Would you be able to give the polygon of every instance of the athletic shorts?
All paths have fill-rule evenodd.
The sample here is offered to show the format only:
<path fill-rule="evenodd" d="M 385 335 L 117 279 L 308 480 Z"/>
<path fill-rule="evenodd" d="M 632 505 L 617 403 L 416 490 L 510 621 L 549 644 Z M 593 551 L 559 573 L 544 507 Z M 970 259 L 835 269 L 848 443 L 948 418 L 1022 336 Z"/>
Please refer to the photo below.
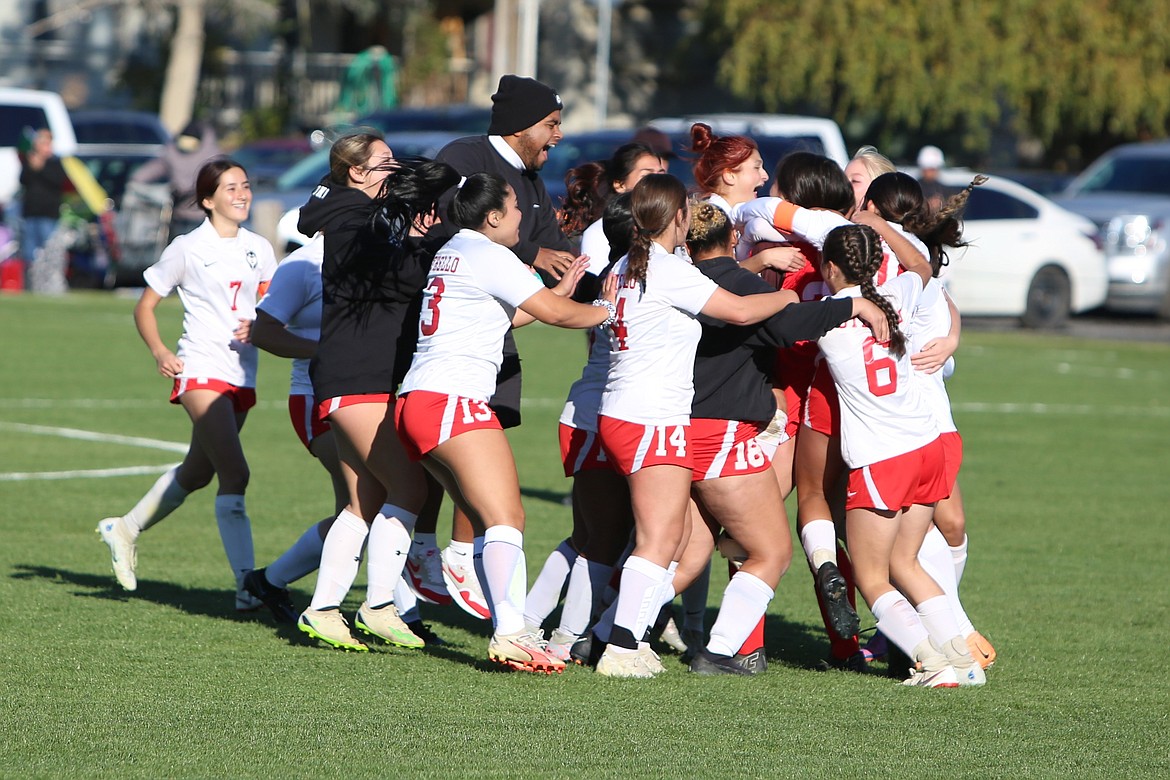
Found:
<path fill-rule="evenodd" d="M 963 456 L 963 446 L 961 437 L 958 431 L 951 431 L 940 435 L 944 451 L 945 473 L 945 480 L 949 489 L 953 491 L 961 465 Z"/>
<path fill-rule="evenodd" d="M 941 439 L 935 439 L 931 443 L 910 452 L 850 471 L 847 492 L 846 509 L 863 508 L 897 511 L 915 504 L 931 504 L 949 496 L 952 488 L 946 481 L 944 448 Z"/>
<path fill-rule="evenodd" d="M 692 418 L 689 433 L 694 462 L 693 481 L 703 481 L 733 476 L 754 474 L 770 470 L 771 462 L 756 438 L 765 426 L 761 423 L 712 419 Z"/>
<path fill-rule="evenodd" d="M 840 410 L 837 390 L 828 366 L 823 360 L 817 363 L 805 402 L 803 424 L 816 431 L 830 437 L 838 435 L 840 431 Z"/>
<path fill-rule="evenodd" d="M 560 422 L 559 427 L 559 438 L 561 458 L 566 477 L 571 477 L 578 473 L 593 470 L 612 470 L 612 466 L 601 446 L 600 437 L 596 432 L 573 427 Z"/>
<path fill-rule="evenodd" d="M 305 447 L 311 451 L 310 445 L 312 441 L 330 430 L 330 426 L 327 420 L 321 417 L 320 410 L 320 405 L 316 404 L 314 396 L 306 394 L 290 394 L 288 398 L 288 406 L 290 419 L 295 432 Z"/>
<path fill-rule="evenodd" d="M 390 406 L 394 403 L 395 397 L 393 393 L 376 393 L 372 394 L 359 394 L 339 396 L 322 401 L 317 405 L 317 415 L 323 420 L 327 420 L 331 414 L 339 409 L 354 405 L 367 404 L 379 404 L 385 406 Z"/>
<path fill-rule="evenodd" d="M 227 397 L 231 400 L 235 413 L 241 413 L 246 412 L 256 405 L 256 395 L 255 388 L 247 387 L 238 387 L 221 380 L 205 378 L 175 378 L 169 400 L 173 404 L 179 404 L 181 395 L 190 390 L 211 390 Z"/>
<path fill-rule="evenodd" d="M 803 418 L 804 404 L 813 378 L 816 357 L 818 353 L 815 343 L 806 342 L 787 348 L 777 349 L 773 385 L 784 392 L 786 404 L 787 422 L 786 432 L 789 438 L 794 437 Z"/>
<path fill-rule="evenodd" d="M 602 415 L 599 419 L 599 434 L 604 451 L 618 473 L 629 475 L 649 466 L 672 465 L 693 469 L 693 457 L 689 446 L 687 425 L 652 426 L 624 421 Z"/>
<path fill-rule="evenodd" d="M 414 460 L 420 460 L 436 447 L 463 433 L 474 430 L 503 430 L 495 413 L 487 402 L 454 395 L 415 390 L 399 398 L 395 410 L 396 430 L 410 457 Z"/>

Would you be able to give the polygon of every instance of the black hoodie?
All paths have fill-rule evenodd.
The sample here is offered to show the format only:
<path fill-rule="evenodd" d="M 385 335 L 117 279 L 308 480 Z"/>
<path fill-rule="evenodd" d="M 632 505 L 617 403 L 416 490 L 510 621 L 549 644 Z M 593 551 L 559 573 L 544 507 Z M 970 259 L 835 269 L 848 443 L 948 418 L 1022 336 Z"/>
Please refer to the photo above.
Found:
<path fill-rule="evenodd" d="M 318 401 L 347 395 L 393 393 L 412 357 L 417 325 L 417 308 L 410 322 L 408 313 L 426 282 L 430 258 L 420 251 L 417 240 L 409 239 L 403 247 L 394 247 L 375 237 L 368 227 L 375 201 L 358 189 L 333 185 L 324 179 L 301 210 L 298 229 L 308 236 L 320 231 L 326 235 L 322 270 L 322 317 L 320 341 L 309 370 Z"/>

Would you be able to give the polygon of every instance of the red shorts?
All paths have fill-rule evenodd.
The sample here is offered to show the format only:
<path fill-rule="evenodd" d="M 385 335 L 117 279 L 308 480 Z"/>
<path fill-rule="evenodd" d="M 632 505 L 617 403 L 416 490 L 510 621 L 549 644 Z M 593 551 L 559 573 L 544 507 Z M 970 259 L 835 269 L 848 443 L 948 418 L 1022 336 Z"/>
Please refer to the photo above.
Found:
<path fill-rule="evenodd" d="M 395 410 L 395 421 L 397 432 L 409 456 L 414 460 L 420 460 L 434 448 L 463 433 L 474 430 L 486 429 L 502 431 L 502 427 L 495 413 L 487 402 L 454 395 L 415 390 L 399 398 Z"/>
<path fill-rule="evenodd" d="M 326 420 L 336 410 L 353 405 L 364 404 L 379 404 L 387 406 L 393 405 L 395 398 L 393 393 L 378 393 L 376 394 L 360 394 L 340 396 L 319 402 L 317 408 L 317 414 L 322 420 Z"/>
<path fill-rule="evenodd" d="M 580 472 L 592 470 L 612 470 L 612 466 L 601 446 L 599 435 L 595 432 L 584 430 L 560 423 L 559 430 L 560 453 L 566 477 L 571 477 Z"/>
<path fill-rule="evenodd" d="M 746 475 L 768 471 L 772 464 L 756 438 L 764 426 L 759 423 L 713 419 L 692 418 L 689 435 L 694 462 L 693 481 L 702 481 L 740 475 Z"/>
<path fill-rule="evenodd" d="M 786 432 L 790 438 L 795 436 L 803 417 L 803 410 L 815 369 L 815 361 L 818 351 L 815 343 L 804 342 L 789 348 L 782 348 L 777 351 L 773 381 L 774 387 L 783 390 L 786 402 L 787 422 Z"/>
<path fill-rule="evenodd" d="M 804 414 L 802 421 L 804 425 L 818 432 L 830 437 L 838 435 L 840 431 L 840 411 L 837 390 L 828 366 L 823 360 L 816 364 L 815 372 L 805 400 Z"/>
<path fill-rule="evenodd" d="M 963 456 L 963 446 L 961 437 L 958 431 L 952 431 L 940 435 L 944 450 L 945 480 L 949 490 L 953 491 L 961 465 Z"/>
<path fill-rule="evenodd" d="M 190 390 L 211 390 L 229 398 L 236 413 L 244 413 L 256 405 L 256 395 L 255 388 L 247 387 L 238 387 L 221 380 L 205 378 L 175 378 L 169 401 L 174 404 L 179 404 L 181 395 Z"/>
<path fill-rule="evenodd" d="M 944 448 L 941 439 L 936 439 L 930 443 L 913 451 L 850 471 L 847 493 L 846 509 L 865 508 L 896 511 L 917 504 L 931 504 L 949 496 L 952 486 L 946 482 Z"/>
<path fill-rule="evenodd" d="M 615 470 L 624 475 L 630 475 L 645 467 L 660 465 L 673 465 L 693 469 L 693 459 L 688 443 L 688 425 L 654 426 L 628 422 L 604 416 L 599 416 L 599 436 L 603 447 Z"/>
<path fill-rule="evenodd" d="M 311 450 L 310 446 L 312 441 L 330 430 L 330 425 L 320 414 L 320 406 L 315 403 L 314 396 L 303 394 L 293 394 L 288 396 L 288 406 L 290 419 L 295 432 L 306 448 Z"/>

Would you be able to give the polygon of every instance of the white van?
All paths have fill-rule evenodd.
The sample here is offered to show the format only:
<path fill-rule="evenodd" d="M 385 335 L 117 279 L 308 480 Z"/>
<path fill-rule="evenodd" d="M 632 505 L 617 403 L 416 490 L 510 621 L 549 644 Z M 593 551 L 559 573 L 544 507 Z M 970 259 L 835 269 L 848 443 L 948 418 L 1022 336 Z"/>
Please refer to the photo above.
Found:
<path fill-rule="evenodd" d="M 849 157 L 840 128 L 833 119 L 794 115 L 751 113 L 720 113 L 656 119 L 649 124 L 667 133 L 689 132 L 691 126 L 698 121 L 707 124 L 718 134 L 747 135 L 760 143 L 762 153 L 765 148 L 765 138 L 783 138 L 790 142 L 788 150 L 799 149 L 824 155 L 836 161 L 843 167 L 848 163 Z M 774 166 L 779 159 L 764 159 L 767 165 Z"/>
<path fill-rule="evenodd" d="M 19 188 L 20 166 L 17 148 L 26 129 L 37 130 L 47 127 L 53 135 L 53 146 L 55 154 L 62 158 L 76 154 L 77 143 L 68 112 L 62 99 L 57 93 L 25 89 L 0 87 L 0 207 L 7 209 Z"/>

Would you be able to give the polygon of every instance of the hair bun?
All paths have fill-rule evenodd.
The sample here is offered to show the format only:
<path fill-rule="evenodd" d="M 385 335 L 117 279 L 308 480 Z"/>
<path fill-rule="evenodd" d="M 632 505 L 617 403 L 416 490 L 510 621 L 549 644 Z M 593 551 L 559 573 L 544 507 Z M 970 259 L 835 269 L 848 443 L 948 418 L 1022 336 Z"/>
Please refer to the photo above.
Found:
<path fill-rule="evenodd" d="M 713 133 L 711 127 L 703 123 L 694 123 L 691 128 L 691 147 L 694 152 L 701 153 L 708 149 L 717 138 Z"/>

